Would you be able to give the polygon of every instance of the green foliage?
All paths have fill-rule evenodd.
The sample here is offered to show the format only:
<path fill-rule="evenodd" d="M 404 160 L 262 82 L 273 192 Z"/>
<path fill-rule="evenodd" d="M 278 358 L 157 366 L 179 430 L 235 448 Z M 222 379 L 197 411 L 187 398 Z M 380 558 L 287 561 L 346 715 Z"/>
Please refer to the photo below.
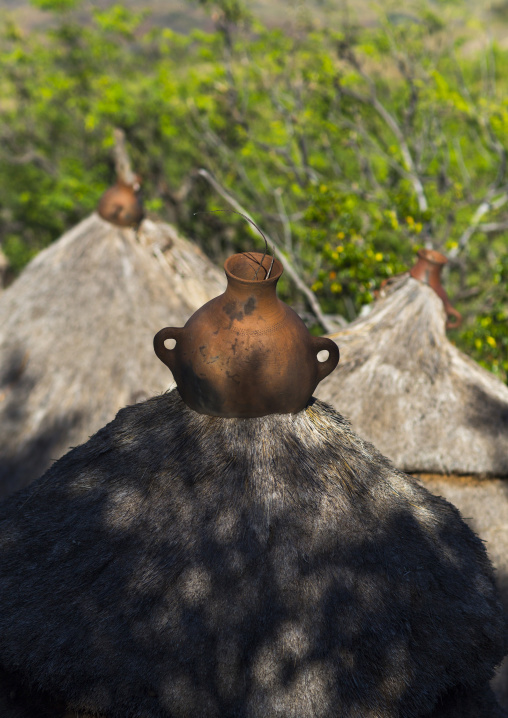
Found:
<path fill-rule="evenodd" d="M 55 12 L 60 12 L 68 10 L 75 9 L 79 4 L 82 0 L 31 0 L 32 5 L 39 8 L 43 10 L 47 10 Z"/>
<path fill-rule="evenodd" d="M 195 0 L 202 6 L 213 9 L 220 14 L 225 21 L 229 23 L 236 24 L 250 17 L 245 4 L 242 0 Z"/>
<path fill-rule="evenodd" d="M 40 33 L 25 33 L 6 21 L 0 39 L 0 125 L 4 128 L 0 150 L 0 241 L 16 271 L 36 252 L 89 212 L 114 177 L 111 158 L 112 130 L 116 125 L 125 129 L 134 167 L 141 176 L 149 209 L 178 222 L 182 230 L 196 237 L 218 261 L 228 252 L 253 245 L 251 230 L 234 216 L 193 213 L 223 206 L 216 192 L 194 172 L 202 166 L 245 207 L 288 255 L 305 283 L 314 289 L 325 311 L 353 319 L 372 298 L 381 281 L 412 265 L 415 249 L 423 245 L 454 255 L 447 278 L 448 293 L 465 318 L 465 328 L 454 335 L 456 343 L 506 379 L 506 255 L 508 216 L 508 184 L 506 173 L 508 150 L 508 52 L 494 45 L 471 57 L 460 54 L 460 38 L 450 43 L 452 4 L 410 8 L 364 27 L 358 24 L 320 28 L 303 14 L 289 30 L 261 27 L 238 0 L 202 0 L 200 4 L 211 10 L 215 32 L 195 31 L 186 36 L 150 23 L 145 13 L 129 11 L 120 3 L 104 11 L 81 3 L 79 16 L 72 13 L 73 0 L 33 0 L 40 7 L 54 11 L 54 24 Z M 288 282 L 282 286 L 292 300 L 299 298 Z M 188 179 L 189 191 L 178 192 Z"/>
<path fill-rule="evenodd" d="M 321 264 L 312 288 L 322 300 L 325 310 L 331 313 L 337 312 L 354 319 L 364 305 L 372 302 L 381 281 L 404 271 L 413 259 L 412 248 L 422 230 L 422 224 L 415 221 L 411 215 L 400 217 L 400 210 L 404 211 L 404 198 L 396 195 L 388 208 L 383 209 L 381 204 L 374 201 L 367 201 L 357 194 L 340 192 L 322 184 L 314 194 L 304 218 L 309 227 L 308 242 L 321 256 Z"/>
<path fill-rule="evenodd" d="M 506 252 L 498 258 L 494 267 L 493 284 L 488 290 L 483 310 L 464 328 L 460 334 L 461 343 L 468 347 L 472 356 L 481 364 L 492 371 L 505 381 L 508 376 L 508 304 L 507 299 L 508 277 L 508 252 Z"/>
<path fill-rule="evenodd" d="M 19 272 L 33 257 L 37 252 L 37 250 L 33 248 L 29 248 L 22 238 L 13 234 L 8 235 L 3 244 L 3 251 L 9 262 L 10 266 L 14 272 Z"/>

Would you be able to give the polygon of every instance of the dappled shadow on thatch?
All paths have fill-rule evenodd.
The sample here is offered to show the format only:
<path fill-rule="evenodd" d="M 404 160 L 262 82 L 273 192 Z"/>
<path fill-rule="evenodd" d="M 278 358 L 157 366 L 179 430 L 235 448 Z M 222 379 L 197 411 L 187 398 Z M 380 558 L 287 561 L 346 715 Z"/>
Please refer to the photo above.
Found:
<path fill-rule="evenodd" d="M 374 448 L 358 439 L 340 416 L 318 401 L 299 414 L 240 420 L 201 416 L 186 408 L 175 391 L 122 411 L 114 422 L 55 464 L 45 477 L 7 501 L 0 510 L 0 659 L 6 668 L 18 667 L 25 677 L 74 706 L 124 718 L 133 716 L 269 718 L 282 715 L 321 718 L 414 718 L 421 716 L 473 718 L 498 715 L 487 684 L 504 651 L 504 624 L 484 548 L 452 506 L 426 492 L 417 482 L 395 471 Z"/>
<path fill-rule="evenodd" d="M 480 435 L 484 434 L 489 442 L 490 460 L 492 465 L 500 467 L 506 465 L 508 474 L 508 455 L 506 446 L 508 434 L 508 403 L 504 397 L 494 396 L 488 394 L 478 386 L 470 384 L 467 388 L 467 393 L 470 399 L 464 410 L 464 421 L 469 425 Z"/>
<path fill-rule="evenodd" d="M 8 495 L 26 486 L 33 477 L 39 476 L 45 468 L 61 455 L 61 437 L 73 432 L 81 422 L 81 413 L 76 411 L 68 413 L 64 416 L 58 415 L 46 415 L 41 423 L 37 423 L 37 429 L 29 433 L 27 440 L 10 453 L 11 428 L 22 424 L 29 426 L 32 418 L 29 414 L 29 405 L 28 398 L 37 381 L 30 372 L 26 370 L 26 355 L 22 356 L 19 351 L 14 351 L 7 358 L 0 371 L 0 395 L 4 404 L 2 417 L 3 431 L 2 451 L 0 455 L 0 484 L 3 495 Z"/>
<path fill-rule="evenodd" d="M 29 687 L 23 680 L 23 676 L 16 671 L 6 671 L 0 666 L 0 715 L 4 718 L 70 718 L 66 713 L 65 703 L 48 694 Z M 73 718 L 83 718 L 78 715 Z"/>
<path fill-rule="evenodd" d="M 490 478 L 482 480 L 474 477 L 430 475 L 424 475 L 421 479 L 424 486 L 436 495 L 441 495 L 459 509 L 464 519 L 483 541 L 495 569 L 496 581 L 506 616 L 508 613 L 508 480 Z M 493 685 L 502 705 L 508 709 L 508 659 L 505 659 L 497 672 Z"/>

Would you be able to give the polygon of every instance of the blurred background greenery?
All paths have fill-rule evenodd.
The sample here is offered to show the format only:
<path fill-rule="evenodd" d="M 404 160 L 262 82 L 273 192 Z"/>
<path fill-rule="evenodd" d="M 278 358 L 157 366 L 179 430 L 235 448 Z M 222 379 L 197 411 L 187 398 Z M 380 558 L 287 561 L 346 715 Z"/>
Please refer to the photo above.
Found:
<path fill-rule="evenodd" d="M 508 377 L 508 0 L 489 3 L 443 0 L 376 6 L 363 0 L 349 4 L 340 0 L 267 0 L 242 4 L 241 0 L 153 0 L 140 3 L 79 0 L 0 0 L 0 246 L 9 260 L 11 280 L 35 254 L 95 208 L 102 191 L 115 181 L 111 153 L 114 126 L 125 130 L 134 168 L 141 175 L 148 212 L 173 222 L 219 263 L 228 254 L 254 245 L 250 226 L 235 215 L 194 213 L 217 208 L 243 208 L 269 233 L 326 313 L 352 321 L 373 298 L 382 280 L 410 267 L 420 246 L 433 247 L 449 256 L 444 282 L 454 304 L 465 316 L 462 327 L 449 333 L 452 341 L 505 381 Z M 281 287 L 285 297 L 306 311 L 306 298 L 287 278 Z"/>

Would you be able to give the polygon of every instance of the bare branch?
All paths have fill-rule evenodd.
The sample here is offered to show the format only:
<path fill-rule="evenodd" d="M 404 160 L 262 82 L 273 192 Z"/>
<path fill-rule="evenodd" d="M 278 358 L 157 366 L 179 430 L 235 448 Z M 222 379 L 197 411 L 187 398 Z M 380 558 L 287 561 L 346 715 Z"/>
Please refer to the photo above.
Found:
<path fill-rule="evenodd" d="M 117 178 L 126 185 L 133 186 L 138 183 L 138 179 L 132 170 L 130 161 L 126 146 L 125 137 L 125 133 L 120 128 L 115 128 L 113 132 L 114 136 L 114 146 L 113 151 Z"/>
<path fill-rule="evenodd" d="M 298 274 L 291 263 L 273 240 L 267 235 L 268 242 L 273 246 L 274 253 L 281 262 L 287 273 L 298 288 L 305 296 L 316 318 L 328 334 L 335 331 L 336 324 L 328 319 L 326 315 L 322 312 L 317 299 L 314 294 L 304 282 Z M 242 207 L 234 197 L 228 193 L 212 175 L 206 169 L 199 169 L 198 174 L 206 180 L 217 192 L 226 201 L 237 211 L 245 215 L 249 220 L 254 221 L 246 209 Z"/>
<path fill-rule="evenodd" d="M 286 160 L 287 165 L 284 169 L 286 172 L 291 171 L 293 174 L 298 185 L 303 189 L 308 183 L 306 178 L 302 178 L 300 174 L 300 168 L 295 163 L 291 157 L 290 151 L 286 148 L 274 146 L 251 137 L 253 143 L 261 149 L 269 153 L 273 153 L 282 157 Z"/>
<path fill-rule="evenodd" d="M 465 163 L 459 138 L 453 138 L 453 145 L 455 150 L 455 154 L 459 168 L 461 172 L 465 186 L 469 189 L 471 182 L 471 176 L 467 167 Z"/>
<path fill-rule="evenodd" d="M 417 198 L 420 211 L 425 212 L 428 208 L 428 204 L 423 185 L 419 175 L 410 150 L 399 124 L 393 116 L 384 106 L 379 100 L 373 91 L 371 95 L 367 97 L 353 91 L 338 84 L 338 88 L 341 93 L 346 95 L 359 102 L 374 108 L 395 136 L 399 144 L 400 149 L 406 168 L 407 175 L 413 185 Z"/>
<path fill-rule="evenodd" d="M 284 236 L 284 242 L 286 251 L 291 255 L 293 254 L 292 235 L 290 223 L 287 215 L 282 197 L 282 188 L 278 187 L 275 191 L 274 194 L 279 214 L 280 220 L 283 226 Z"/>
<path fill-rule="evenodd" d="M 503 222 L 499 222 L 485 223 L 478 225 L 478 231 L 485 233 L 503 232 L 508 230 L 508 221 Z"/>
<path fill-rule="evenodd" d="M 450 250 L 448 254 L 450 258 L 454 258 L 462 251 L 466 248 L 471 238 L 480 227 L 486 225 L 480 225 L 481 220 L 488 212 L 498 209 L 508 202 L 508 192 L 501 195 L 494 201 L 491 197 L 494 190 L 491 190 L 487 196 L 480 204 L 477 208 L 468 226 L 459 239 L 457 247 Z"/>
<path fill-rule="evenodd" d="M 48 174 L 52 176 L 57 176 L 57 171 L 50 161 L 38 152 L 32 149 L 25 152 L 24 154 L 16 156 L 7 156 L 4 158 L 7 163 L 14 165 L 19 165 L 32 164 L 39 167 Z"/>

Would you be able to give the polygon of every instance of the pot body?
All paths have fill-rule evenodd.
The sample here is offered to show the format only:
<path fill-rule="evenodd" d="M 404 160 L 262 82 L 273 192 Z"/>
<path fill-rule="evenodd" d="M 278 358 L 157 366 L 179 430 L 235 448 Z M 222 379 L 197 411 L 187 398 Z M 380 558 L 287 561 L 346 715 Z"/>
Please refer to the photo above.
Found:
<path fill-rule="evenodd" d="M 143 204 L 139 188 L 139 184 L 135 187 L 125 184 L 119 180 L 114 186 L 105 191 L 99 201 L 97 212 L 104 219 L 119 227 L 137 227 L 141 222 L 144 216 Z"/>
<path fill-rule="evenodd" d="M 455 328 L 461 325 L 462 318 L 461 314 L 453 307 L 447 294 L 441 283 L 441 274 L 443 266 L 447 263 L 447 258 L 437 251 L 428 249 L 422 249 L 418 251 L 418 260 L 416 264 L 409 272 L 412 277 L 429 285 L 441 299 L 448 317 L 452 316 L 456 319 L 448 319 L 446 325 L 447 329 Z"/>
<path fill-rule="evenodd" d="M 282 273 L 282 264 L 270 257 L 255 252 L 231 256 L 225 263 L 228 285 L 225 293 L 205 304 L 189 319 L 184 328 L 164 328 L 154 338 L 155 353 L 171 370 L 183 400 L 196 412 L 212 415 L 243 418 L 264 416 L 273 413 L 293 413 L 302 410 L 307 404 L 317 384 L 335 368 L 339 359 L 339 350 L 332 340 L 321 337 L 312 337 L 299 316 L 276 296 L 276 284 Z M 316 356 L 323 348 L 329 352 L 328 360 L 320 362 Z M 164 343 L 168 338 L 176 341 L 174 349 L 168 349 Z"/>

